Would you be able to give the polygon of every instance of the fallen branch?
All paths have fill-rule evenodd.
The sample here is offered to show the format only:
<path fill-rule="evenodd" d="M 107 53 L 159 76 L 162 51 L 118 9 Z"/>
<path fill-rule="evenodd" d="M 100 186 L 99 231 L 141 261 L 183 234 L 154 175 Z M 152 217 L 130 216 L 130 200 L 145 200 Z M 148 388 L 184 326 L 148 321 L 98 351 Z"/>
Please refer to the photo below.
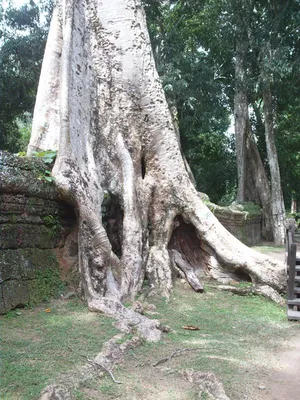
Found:
<path fill-rule="evenodd" d="M 96 361 L 94 361 L 90 359 L 88 359 L 88 361 L 90 364 L 99 366 L 107 372 L 111 377 L 114 383 L 118 384 L 122 384 L 122 382 L 116 380 L 114 377 L 113 373 L 107 368 L 102 364 Z"/>
<path fill-rule="evenodd" d="M 285 300 L 280 296 L 276 290 L 267 285 L 257 285 L 249 287 L 239 287 L 228 285 L 220 285 L 213 287 L 218 290 L 227 291 L 231 292 L 231 293 L 244 296 L 249 295 L 261 295 L 281 305 L 285 305 Z"/>
<path fill-rule="evenodd" d="M 186 261 L 185 261 L 180 253 L 174 249 L 172 249 L 171 252 L 173 260 L 173 261 L 177 266 L 180 270 L 182 270 L 188 282 L 193 289 L 197 292 L 201 292 L 205 291 L 194 271 L 194 268 Z"/>
<path fill-rule="evenodd" d="M 172 353 L 169 357 L 165 358 L 162 359 L 153 364 L 153 367 L 155 367 L 166 362 L 170 360 L 177 355 L 178 355 L 184 352 L 199 350 L 211 350 L 216 348 L 209 348 L 199 347 L 197 348 L 186 348 L 177 350 Z"/>

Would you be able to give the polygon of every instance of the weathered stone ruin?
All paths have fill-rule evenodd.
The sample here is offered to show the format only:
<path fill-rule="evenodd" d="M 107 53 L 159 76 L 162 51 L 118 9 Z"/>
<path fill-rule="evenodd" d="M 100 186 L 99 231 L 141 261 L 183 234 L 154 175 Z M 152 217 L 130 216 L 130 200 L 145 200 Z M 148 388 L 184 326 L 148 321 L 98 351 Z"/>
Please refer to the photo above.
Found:
<path fill-rule="evenodd" d="M 48 174 L 46 165 L 37 157 L 33 158 L 19 157 L 0 151 L 0 315 L 12 309 L 29 304 L 36 304 L 63 290 L 63 282 L 77 289 L 79 281 L 77 253 L 78 251 L 77 240 L 76 217 L 72 207 L 59 200 L 59 195 L 54 183 L 47 181 Z M 251 213 L 228 207 L 220 207 L 208 202 L 209 207 L 225 227 L 240 240 L 249 245 L 257 244 L 261 238 L 261 215 L 259 211 Z M 116 203 L 115 199 L 107 194 L 104 200 L 102 209 L 103 221 L 114 251 L 117 255 L 121 256 L 122 206 Z M 189 232 L 188 227 L 184 235 L 184 240 L 193 240 L 193 231 Z M 172 240 L 182 240 L 173 235 Z M 196 251 L 191 255 L 195 258 Z"/>
<path fill-rule="evenodd" d="M 72 208 L 58 200 L 58 194 L 54 184 L 45 180 L 47 168 L 38 158 L 29 159 L 24 157 L 18 157 L 0 151 L 0 314 L 4 313 L 19 306 L 38 303 L 52 295 L 57 293 L 60 286 L 62 287 L 61 278 L 73 279 L 68 275 L 76 270 L 77 254 L 76 234 L 68 239 L 69 243 L 74 238 L 73 245 L 68 245 L 68 255 L 64 244 L 76 221 Z"/>

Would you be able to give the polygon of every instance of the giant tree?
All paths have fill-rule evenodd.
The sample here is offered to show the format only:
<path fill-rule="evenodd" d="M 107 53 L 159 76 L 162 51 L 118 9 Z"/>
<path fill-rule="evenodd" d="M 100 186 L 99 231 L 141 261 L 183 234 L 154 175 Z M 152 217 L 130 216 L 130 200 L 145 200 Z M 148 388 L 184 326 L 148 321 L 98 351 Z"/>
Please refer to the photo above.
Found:
<path fill-rule="evenodd" d="M 172 271 L 177 268 L 183 269 L 188 279 L 195 272 L 204 273 L 222 281 L 245 277 L 275 296 L 284 286 L 284 269 L 281 263 L 252 251 L 227 232 L 201 200 L 192 182 L 181 152 L 180 143 L 154 62 L 143 9 L 140 0 L 69 0 L 56 3 L 44 58 L 28 155 L 37 150 L 58 150 L 57 157 L 52 173 L 62 198 L 72 204 L 77 213 L 79 230 L 79 260 L 84 294 L 90 309 L 113 315 L 125 324 L 133 325 L 150 340 L 159 338 L 158 322 L 146 320 L 121 305 L 123 298 L 133 298 L 141 289 L 146 278 L 152 290 L 168 296 L 172 288 Z M 120 239 L 118 249 L 112 242 L 101 215 L 101 205 L 107 196 L 112 199 L 115 212 L 119 214 L 118 230 Z M 190 279 L 196 290 L 202 291 L 195 275 L 196 283 Z"/>

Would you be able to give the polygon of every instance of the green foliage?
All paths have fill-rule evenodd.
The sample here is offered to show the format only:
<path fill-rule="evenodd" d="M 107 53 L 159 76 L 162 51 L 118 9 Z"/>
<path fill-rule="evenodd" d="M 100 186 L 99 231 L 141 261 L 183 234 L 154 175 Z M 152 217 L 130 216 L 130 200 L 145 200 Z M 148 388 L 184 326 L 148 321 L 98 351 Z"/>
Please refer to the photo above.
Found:
<path fill-rule="evenodd" d="M 34 152 L 33 151 L 32 156 L 37 158 L 43 161 L 43 163 L 48 164 L 49 167 L 52 167 L 54 163 L 56 158 L 57 152 L 52 150 L 47 150 L 49 151 Z M 55 181 L 55 179 L 51 174 L 51 170 L 44 169 L 43 168 L 37 178 L 39 180 L 51 183 Z M 26 153 L 22 151 L 17 154 L 18 156 L 22 157 L 26 157 Z"/>
<path fill-rule="evenodd" d="M 209 12 L 205 10 L 203 1 L 198 2 L 194 1 L 188 2 L 172 1 L 171 8 L 158 2 L 145 1 L 145 5 L 149 30 L 158 71 L 166 94 L 171 107 L 176 107 L 177 113 L 175 117 L 179 126 L 183 151 L 194 174 L 199 190 L 208 194 L 215 203 L 235 192 L 236 180 L 235 153 L 232 139 L 224 135 L 228 128 L 230 111 L 228 99 L 224 94 L 226 83 L 222 76 L 224 75 L 220 64 L 206 49 L 202 26 L 206 23 Z"/>
<path fill-rule="evenodd" d="M 50 227 L 51 231 L 51 236 L 52 238 L 59 237 L 61 234 L 63 230 L 63 225 L 62 227 L 61 221 L 58 215 L 48 215 L 43 217 L 44 224 L 49 227 Z"/>
<path fill-rule="evenodd" d="M 45 170 L 44 173 L 38 176 L 38 180 L 44 181 L 49 183 L 53 183 L 55 180 L 55 178 L 51 175 L 51 171 L 49 170 Z"/>
<path fill-rule="evenodd" d="M 6 8 L 2 7 L 0 14 L 0 68 L 1 72 L 0 79 L 0 149 L 14 152 L 25 149 L 27 140 L 24 131 L 24 124 L 29 126 L 34 105 L 40 71 L 48 29 L 48 22 L 41 15 L 49 6 L 42 3 L 37 4 L 32 1 L 29 1 L 20 8 L 14 8 L 10 2 Z"/>
<path fill-rule="evenodd" d="M 49 150 L 48 151 L 32 152 L 32 156 L 35 157 L 42 159 L 43 162 L 47 164 L 53 164 L 55 160 L 57 153 L 57 151 Z"/>
<path fill-rule="evenodd" d="M 235 163 L 235 152 L 233 140 L 224 135 L 229 125 L 228 115 L 233 112 L 234 92 L 237 87 L 235 80 L 234 66 L 237 44 L 244 40 L 247 49 L 244 64 L 248 100 L 253 109 L 251 117 L 252 129 L 268 174 L 268 169 L 265 139 L 262 93 L 265 84 L 270 84 L 273 98 L 273 115 L 277 130 L 276 139 L 284 194 L 287 201 L 292 197 L 299 200 L 300 186 L 300 178 L 298 154 L 300 150 L 299 129 L 299 106 L 300 96 L 299 89 L 300 41 L 298 31 L 300 20 L 300 4 L 295 0 L 288 2 L 259 0 L 255 2 L 232 0 L 191 0 L 187 2 L 179 0 L 172 0 L 169 6 L 157 1 L 144 0 L 151 39 L 158 70 L 171 106 L 176 107 L 183 150 L 195 175 L 198 188 L 208 194 L 215 203 L 228 204 L 234 200 L 237 177 Z"/>
<path fill-rule="evenodd" d="M 49 164 L 51 167 L 54 163 L 57 153 L 56 151 L 48 150 L 50 151 L 33 152 L 33 157 L 36 157 L 41 159 L 44 163 Z M 51 171 L 46 169 L 43 173 L 38 176 L 38 179 L 46 182 L 51 183 L 55 181 L 55 178 L 51 175 Z"/>
<path fill-rule="evenodd" d="M 22 115 L 22 117 L 16 119 L 16 123 L 18 128 L 19 136 L 18 144 L 19 148 L 18 149 L 25 152 L 27 148 L 30 139 L 32 122 L 32 117 L 30 113 L 26 112 Z"/>

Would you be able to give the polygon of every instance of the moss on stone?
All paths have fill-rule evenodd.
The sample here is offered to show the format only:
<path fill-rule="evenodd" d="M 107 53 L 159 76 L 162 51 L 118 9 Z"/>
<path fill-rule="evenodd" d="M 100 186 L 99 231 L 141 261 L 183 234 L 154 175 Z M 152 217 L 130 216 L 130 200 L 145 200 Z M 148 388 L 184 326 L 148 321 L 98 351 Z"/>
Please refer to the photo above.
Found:
<path fill-rule="evenodd" d="M 55 297 L 61 293 L 64 289 L 64 285 L 60 278 L 59 274 L 59 270 L 57 260 L 56 262 L 56 267 L 47 268 L 42 270 L 37 270 L 35 273 L 35 279 L 28 281 L 29 305 L 35 305 L 47 300 L 51 297 Z"/>
<path fill-rule="evenodd" d="M 221 214 L 230 216 L 235 217 L 239 217 L 243 216 L 244 220 L 255 218 L 260 218 L 261 214 L 261 207 L 251 202 L 246 202 L 242 204 L 233 204 L 229 206 L 223 207 L 207 201 L 205 201 L 205 203 L 208 207 L 216 216 Z"/>
<path fill-rule="evenodd" d="M 19 157 L 6 152 L 0 151 L 0 191 L 7 193 L 20 193 L 49 199 L 53 199 L 57 197 L 57 190 L 54 184 L 39 178 L 46 175 L 47 175 L 48 166 L 43 163 L 42 160 L 35 158 Z"/>
<path fill-rule="evenodd" d="M 64 286 L 60 278 L 59 271 L 59 266 L 54 251 L 49 249 L 44 250 L 38 249 L 24 249 L 10 250 L 0 250 L 0 276 L 2 280 L 1 289 L 1 294 L 3 301 L 4 307 L 0 308 L 0 314 L 18 306 L 24 306 L 28 304 L 34 305 L 39 303 L 59 294 L 63 290 Z"/>

